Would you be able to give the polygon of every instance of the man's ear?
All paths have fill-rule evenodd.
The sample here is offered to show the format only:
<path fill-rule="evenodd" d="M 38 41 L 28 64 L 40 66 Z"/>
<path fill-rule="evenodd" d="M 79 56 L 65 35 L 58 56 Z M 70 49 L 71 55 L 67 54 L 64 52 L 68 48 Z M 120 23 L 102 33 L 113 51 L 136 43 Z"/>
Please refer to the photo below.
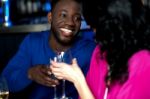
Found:
<path fill-rule="evenodd" d="M 50 11 L 47 15 L 48 21 L 50 23 L 51 23 L 52 17 L 52 15 Z"/>

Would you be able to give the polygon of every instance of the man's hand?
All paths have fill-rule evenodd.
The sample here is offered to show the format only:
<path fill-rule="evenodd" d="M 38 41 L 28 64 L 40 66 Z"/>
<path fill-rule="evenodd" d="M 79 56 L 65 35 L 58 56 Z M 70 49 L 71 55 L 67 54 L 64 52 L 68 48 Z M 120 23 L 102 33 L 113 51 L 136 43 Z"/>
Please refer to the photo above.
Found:
<path fill-rule="evenodd" d="M 28 70 L 28 78 L 36 82 L 37 83 L 44 85 L 44 86 L 53 87 L 59 84 L 58 80 L 56 79 L 52 73 L 50 68 L 48 66 L 44 65 L 37 65 L 33 67 Z"/>

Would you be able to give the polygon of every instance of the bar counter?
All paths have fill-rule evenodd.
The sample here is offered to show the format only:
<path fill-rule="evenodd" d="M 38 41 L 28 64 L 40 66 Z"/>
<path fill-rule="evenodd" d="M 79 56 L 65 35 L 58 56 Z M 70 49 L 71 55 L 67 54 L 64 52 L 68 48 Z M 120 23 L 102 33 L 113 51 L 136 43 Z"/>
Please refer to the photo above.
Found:
<path fill-rule="evenodd" d="M 36 32 L 45 31 L 50 29 L 50 24 L 46 23 L 44 24 L 38 24 L 26 25 L 22 25 L 7 27 L 0 27 L 0 33 L 23 33 Z"/>

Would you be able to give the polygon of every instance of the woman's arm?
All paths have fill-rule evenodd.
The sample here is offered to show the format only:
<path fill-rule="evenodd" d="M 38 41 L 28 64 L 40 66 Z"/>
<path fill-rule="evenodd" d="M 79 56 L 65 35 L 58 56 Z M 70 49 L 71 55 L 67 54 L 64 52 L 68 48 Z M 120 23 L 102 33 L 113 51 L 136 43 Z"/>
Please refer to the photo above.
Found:
<path fill-rule="evenodd" d="M 81 99 L 94 99 L 94 97 L 88 86 L 84 76 L 82 72 L 77 63 L 77 61 L 78 60 L 74 59 L 73 58 L 72 63 L 73 64 L 69 65 L 65 63 L 57 63 L 53 61 L 51 61 L 51 65 L 52 63 L 51 67 L 50 67 L 55 76 L 59 79 L 65 79 L 73 83 L 77 90 L 79 94 L 80 98 Z"/>

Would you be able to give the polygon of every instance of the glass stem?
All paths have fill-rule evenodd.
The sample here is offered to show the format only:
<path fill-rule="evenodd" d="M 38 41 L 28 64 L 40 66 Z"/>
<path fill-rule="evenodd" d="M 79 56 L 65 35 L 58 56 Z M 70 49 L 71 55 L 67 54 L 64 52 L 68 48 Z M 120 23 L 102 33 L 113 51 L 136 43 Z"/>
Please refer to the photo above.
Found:
<path fill-rule="evenodd" d="M 65 80 L 63 78 L 62 90 L 62 98 L 65 98 L 66 97 L 65 88 Z"/>
<path fill-rule="evenodd" d="M 57 89 L 55 85 L 54 90 L 54 99 L 57 99 Z"/>

